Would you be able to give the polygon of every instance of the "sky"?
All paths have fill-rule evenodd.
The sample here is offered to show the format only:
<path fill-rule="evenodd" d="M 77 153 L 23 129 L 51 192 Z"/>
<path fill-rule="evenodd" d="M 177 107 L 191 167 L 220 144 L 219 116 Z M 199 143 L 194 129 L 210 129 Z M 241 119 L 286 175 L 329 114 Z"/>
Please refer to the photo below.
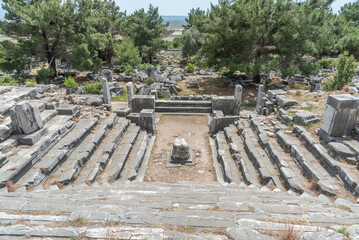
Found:
<path fill-rule="evenodd" d="M 211 2 L 215 3 L 219 2 L 216 0 L 115 0 L 120 7 L 122 11 L 126 10 L 129 13 L 131 13 L 137 9 L 144 8 L 148 8 L 149 4 L 152 4 L 159 7 L 160 14 L 163 15 L 186 16 L 191 8 L 195 8 L 199 7 L 202 9 L 206 9 L 210 7 Z M 339 11 L 341 6 L 342 6 L 346 3 L 353 2 L 357 0 L 336 0 L 333 4 L 332 8 L 335 13 Z M 4 14 L 4 10 L 0 9 L 0 19 L 3 19 Z M 0 4 L 2 1 L 0 0 Z"/>

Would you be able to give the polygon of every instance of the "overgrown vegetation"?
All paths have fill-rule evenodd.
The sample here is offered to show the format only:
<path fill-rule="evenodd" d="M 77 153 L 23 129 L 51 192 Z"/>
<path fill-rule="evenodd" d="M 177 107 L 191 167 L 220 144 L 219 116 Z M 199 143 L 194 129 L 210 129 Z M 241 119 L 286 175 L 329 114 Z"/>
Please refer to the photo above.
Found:
<path fill-rule="evenodd" d="M 347 85 L 351 83 L 356 73 L 355 68 L 355 60 L 353 56 L 349 56 L 347 52 L 341 54 L 338 59 L 337 66 L 338 71 L 337 72 L 334 76 L 334 78 L 330 78 L 325 81 L 324 84 L 324 89 L 328 91 L 341 90 Z"/>
<path fill-rule="evenodd" d="M 102 88 L 102 83 L 100 82 L 97 82 L 93 83 L 86 83 L 82 86 L 84 90 L 85 94 L 100 94 L 100 92 Z"/>
<path fill-rule="evenodd" d="M 78 86 L 78 84 L 73 77 L 70 76 L 66 78 L 64 84 L 67 88 L 76 89 Z"/>
<path fill-rule="evenodd" d="M 138 66 L 141 62 L 141 58 L 139 56 L 139 51 L 138 49 L 134 44 L 130 37 L 126 37 L 122 39 L 120 43 L 115 45 L 115 49 L 116 57 L 114 58 L 115 64 L 117 64 L 118 65 L 117 70 L 122 73 L 122 72 L 126 72 L 127 76 L 128 75 L 132 74 L 134 68 Z"/>
<path fill-rule="evenodd" d="M 43 68 L 38 71 L 36 76 L 35 77 L 36 80 L 38 84 L 48 83 L 49 78 L 53 75 L 53 70 L 51 69 L 47 69 Z"/>
<path fill-rule="evenodd" d="M 187 68 L 186 69 L 188 73 L 194 73 L 196 70 L 195 65 L 189 62 L 187 65 Z"/>
<path fill-rule="evenodd" d="M 16 86 L 18 85 L 18 81 L 13 78 L 10 76 L 3 76 L 5 77 L 1 77 L 0 80 L 0 85 L 3 86 Z"/>
<path fill-rule="evenodd" d="M 341 233 L 342 234 L 347 238 L 351 237 L 350 236 L 350 234 L 346 227 L 344 227 L 334 230 L 338 233 Z"/>

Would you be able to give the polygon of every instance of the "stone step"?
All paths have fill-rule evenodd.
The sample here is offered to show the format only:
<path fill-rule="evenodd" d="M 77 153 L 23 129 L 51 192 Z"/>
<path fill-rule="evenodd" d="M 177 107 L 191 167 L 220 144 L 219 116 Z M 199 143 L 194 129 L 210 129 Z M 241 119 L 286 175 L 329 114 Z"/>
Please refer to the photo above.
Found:
<path fill-rule="evenodd" d="M 27 97 L 32 96 L 34 96 L 33 97 L 37 95 L 37 89 L 35 88 L 29 88 L 25 87 L 21 88 L 17 87 L 13 87 L 12 89 L 11 87 L 11 91 L 8 91 L 0 95 L 0 102 L 2 103 L 0 107 L 0 114 L 4 116 L 8 116 L 9 114 L 10 109 L 19 101 Z"/>
<path fill-rule="evenodd" d="M 340 162 L 331 157 L 327 149 L 320 143 L 309 134 L 303 127 L 294 124 L 293 131 L 299 138 L 305 141 L 305 145 L 308 151 L 310 151 L 320 162 L 331 175 L 333 175 L 342 182 L 349 191 L 355 196 L 359 196 L 359 173 L 357 170 L 356 166 L 351 165 L 345 162 Z M 355 144 L 355 140 L 351 143 Z"/>
<path fill-rule="evenodd" d="M 231 152 L 233 155 L 236 162 L 240 167 L 243 178 L 243 180 L 247 185 L 253 184 L 257 186 L 260 186 L 260 179 L 259 174 L 256 170 L 253 164 L 250 160 L 244 149 L 244 145 L 243 141 L 238 134 L 238 130 L 234 125 L 230 125 L 230 126 L 224 129 L 227 141 L 228 142 L 230 143 L 230 148 Z"/>
<path fill-rule="evenodd" d="M 42 111 L 40 115 L 44 125 L 57 115 L 57 110 L 46 110 Z"/>
<path fill-rule="evenodd" d="M 275 164 L 281 175 L 281 176 L 286 182 L 287 187 L 292 190 L 299 193 L 303 193 L 304 189 L 302 185 L 301 180 L 307 182 L 302 177 L 300 170 L 294 162 L 294 159 L 286 154 L 282 149 L 275 139 L 269 137 L 257 120 L 252 114 L 250 118 L 250 123 L 254 131 L 258 135 L 260 145 L 264 148 L 267 154 L 271 160 Z M 296 170 L 296 175 L 293 170 Z"/>
<path fill-rule="evenodd" d="M 135 180 L 136 177 L 140 166 L 141 166 L 144 156 L 146 152 L 146 148 L 148 143 L 148 135 L 144 132 L 140 132 L 135 143 L 133 145 L 125 163 L 123 170 L 120 174 L 119 181 Z"/>
<path fill-rule="evenodd" d="M 103 171 L 97 181 L 101 184 L 108 181 L 113 182 L 118 179 L 124 167 L 133 145 L 136 141 L 138 135 L 140 131 L 139 127 L 132 123 L 131 123 L 128 128 L 126 133 L 123 137 L 118 146 L 114 152 L 107 166 Z"/>
<path fill-rule="evenodd" d="M 212 113 L 212 108 L 210 107 L 173 107 L 157 107 L 156 105 L 155 110 L 157 112 L 172 113 Z"/>
<path fill-rule="evenodd" d="M 341 188 L 338 183 L 326 170 L 319 162 L 303 145 L 294 135 L 285 133 L 281 131 L 277 133 L 277 141 L 286 151 L 290 152 L 291 156 L 293 157 L 305 176 L 311 181 L 317 181 L 316 185 L 321 192 L 327 195 L 331 196 L 335 196 Z"/>
<path fill-rule="evenodd" d="M 215 140 L 211 137 L 209 137 L 209 141 L 211 149 L 212 154 L 213 164 L 216 174 L 217 181 L 222 184 L 225 183 L 223 172 L 224 172 L 221 165 L 218 161 L 218 153 L 216 144 Z"/>
<path fill-rule="evenodd" d="M 241 183 L 241 175 L 238 167 L 231 155 L 229 147 L 226 141 L 226 138 L 224 132 L 220 132 L 218 133 L 217 133 L 215 139 L 216 137 L 217 153 L 218 153 L 217 158 L 214 158 L 220 163 L 222 167 L 224 180 L 227 182 Z"/>
<path fill-rule="evenodd" d="M 357 220 L 358 206 L 352 203 L 339 203 L 323 202 L 320 198 L 310 197 L 301 197 L 277 190 L 272 191 L 265 187 L 258 189 L 246 186 L 239 186 L 235 184 L 205 183 L 196 183 L 186 182 L 177 184 L 159 183 L 152 183 L 119 182 L 108 186 L 86 186 L 82 188 L 68 186 L 63 190 L 42 190 L 25 193 L 13 193 L 1 194 L 0 210 L 7 210 L 7 215 L 0 214 L 0 220 L 12 219 L 17 217 L 8 215 L 12 212 L 28 215 L 35 211 L 41 211 L 43 215 L 51 215 L 50 221 L 57 221 L 56 215 L 69 215 L 68 220 L 86 219 L 92 222 L 117 221 L 128 224 L 155 225 L 161 224 L 170 225 L 184 225 L 198 227 L 222 227 L 237 226 L 237 221 L 244 219 L 259 220 L 270 222 L 289 220 L 300 223 L 304 221 L 315 226 L 323 227 L 338 224 L 355 224 Z M 46 218 L 38 216 L 35 220 L 40 221 Z M 29 219 L 26 215 L 23 219 Z"/>
<path fill-rule="evenodd" d="M 143 161 L 141 165 L 136 178 L 134 181 L 139 182 L 143 182 L 144 177 L 146 172 L 149 161 L 152 151 L 153 147 L 155 142 L 156 136 L 151 136 L 148 142 L 148 144 L 146 150 L 145 157 L 144 155 Z"/>
<path fill-rule="evenodd" d="M 68 157 L 64 163 L 58 168 L 54 175 L 59 175 L 59 177 L 51 177 L 51 181 L 56 181 L 62 184 L 67 184 L 75 180 L 75 179 L 86 163 L 92 156 L 98 146 L 101 144 L 102 140 L 118 119 L 117 114 L 113 113 L 115 114 L 110 115 L 108 119 L 104 120 L 93 129 L 92 134 L 88 135 Z"/>
<path fill-rule="evenodd" d="M 242 120 L 242 122 L 247 122 L 243 125 L 245 125 L 244 130 L 241 135 L 244 142 L 244 148 L 249 158 L 252 162 L 254 166 L 258 171 L 261 178 L 261 183 L 264 185 L 275 186 L 282 190 L 286 190 L 285 189 L 279 178 L 280 174 L 277 168 L 273 164 L 267 154 L 264 150 L 260 145 L 260 140 L 249 125 L 248 120 Z"/>
<path fill-rule="evenodd" d="M 155 103 L 156 107 L 195 107 L 202 107 L 200 108 L 206 107 L 204 108 L 212 107 L 212 102 L 210 101 L 183 101 L 173 100 L 169 101 L 165 100 L 157 100 Z"/>
<path fill-rule="evenodd" d="M 26 186 L 30 186 L 37 185 L 47 179 L 52 172 L 56 171 L 60 164 L 64 162 L 74 150 L 83 140 L 90 132 L 97 123 L 99 121 L 96 119 L 81 119 L 77 124 L 67 135 L 63 137 L 52 147 L 50 151 L 45 154 L 32 168 L 31 172 L 25 177 L 21 181 L 22 185 Z M 70 116 L 57 116 L 69 119 L 73 118 Z"/>
<path fill-rule="evenodd" d="M 0 172 L 0 188 L 5 186 L 6 182 L 11 181 L 15 183 L 35 165 L 43 155 L 44 155 L 68 133 L 73 127 L 74 123 L 69 117 L 63 116 L 57 116 L 47 123 L 48 132 L 37 142 L 30 148 L 20 146 L 12 150 L 12 152 L 7 154 L 8 161 L 5 165 L 1 167 Z"/>
<path fill-rule="evenodd" d="M 129 120 L 123 119 L 125 118 L 120 118 L 119 120 L 113 127 L 107 135 L 99 147 L 81 171 L 78 177 L 75 179 L 74 184 L 77 185 L 85 183 L 90 184 L 97 180 L 97 178 L 106 167 L 113 154 L 126 131 L 129 125 Z"/>

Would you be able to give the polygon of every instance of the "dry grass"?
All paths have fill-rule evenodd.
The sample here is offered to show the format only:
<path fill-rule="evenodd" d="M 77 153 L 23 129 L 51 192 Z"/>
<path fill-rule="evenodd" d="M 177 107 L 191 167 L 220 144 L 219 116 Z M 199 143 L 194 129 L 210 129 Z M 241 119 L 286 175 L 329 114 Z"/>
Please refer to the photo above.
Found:
<path fill-rule="evenodd" d="M 273 231 L 261 232 L 264 234 L 275 238 L 279 240 L 298 240 L 300 235 L 300 233 L 296 231 L 294 231 L 294 226 L 289 226 L 291 225 L 285 227 L 287 228 L 283 231 Z"/>
<path fill-rule="evenodd" d="M 310 190 L 315 191 L 319 191 L 318 181 L 319 180 L 315 177 L 311 179 L 309 186 Z"/>
<path fill-rule="evenodd" d="M 341 205 L 339 206 L 338 207 L 338 208 L 344 211 L 351 212 L 351 208 L 347 206 Z"/>
<path fill-rule="evenodd" d="M 16 152 L 13 152 L 6 157 L 9 158 L 18 154 L 19 151 L 14 151 Z"/>
<path fill-rule="evenodd" d="M 288 225 L 298 225 L 311 226 L 311 223 L 306 219 L 261 219 L 260 221 L 268 222 L 279 223 L 285 224 Z"/>
<path fill-rule="evenodd" d="M 13 182 L 9 180 L 9 181 L 6 182 L 6 185 L 8 192 L 13 192 L 17 190 L 15 189 L 17 189 L 21 186 L 18 186 L 14 184 L 13 183 Z"/>
<path fill-rule="evenodd" d="M 208 208 L 208 211 L 213 211 L 228 212 L 255 212 L 255 208 L 253 206 L 249 206 L 247 210 L 240 210 L 234 211 L 236 210 L 231 210 L 225 209 L 217 205 L 213 205 L 212 207 Z"/>

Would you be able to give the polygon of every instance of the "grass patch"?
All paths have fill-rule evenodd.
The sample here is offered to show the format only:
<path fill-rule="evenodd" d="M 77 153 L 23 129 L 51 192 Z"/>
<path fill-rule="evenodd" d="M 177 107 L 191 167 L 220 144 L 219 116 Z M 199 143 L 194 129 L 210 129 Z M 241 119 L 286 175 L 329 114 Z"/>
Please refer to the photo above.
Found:
<path fill-rule="evenodd" d="M 228 88 L 228 85 L 224 83 L 222 79 L 220 78 L 215 80 L 214 79 L 213 83 L 215 87 L 220 88 Z"/>
<path fill-rule="evenodd" d="M 242 107 L 255 108 L 256 107 L 256 103 L 248 103 L 244 104 L 241 104 Z"/>
<path fill-rule="evenodd" d="M 160 97 L 157 99 L 162 100 L 171 100 L 171 97 Z"/>
<path fill-rule="evenodd" d="M 313 109 L 316 107 L 312 104 L 311 103 L 308 107 L 304 108 L 305 110 L 310 112 L 314 110 Z"/>
<path fill-rule="evenodd" d="M 128 101 L 127 97 L 127 93 L 125 92 L 123 95 L 114 97 L 115 98 L 111 98 L 111 101 L 115 101 L 124 102 Z"/>
<path fill-rule="evenodd" d="M 338 233 L 341 233 L 342 234 L 347 238 L 351 237 L 350 236 L 350 234 L 346 227 L 343 227 L 339 229 L 334 230 Z"/>

